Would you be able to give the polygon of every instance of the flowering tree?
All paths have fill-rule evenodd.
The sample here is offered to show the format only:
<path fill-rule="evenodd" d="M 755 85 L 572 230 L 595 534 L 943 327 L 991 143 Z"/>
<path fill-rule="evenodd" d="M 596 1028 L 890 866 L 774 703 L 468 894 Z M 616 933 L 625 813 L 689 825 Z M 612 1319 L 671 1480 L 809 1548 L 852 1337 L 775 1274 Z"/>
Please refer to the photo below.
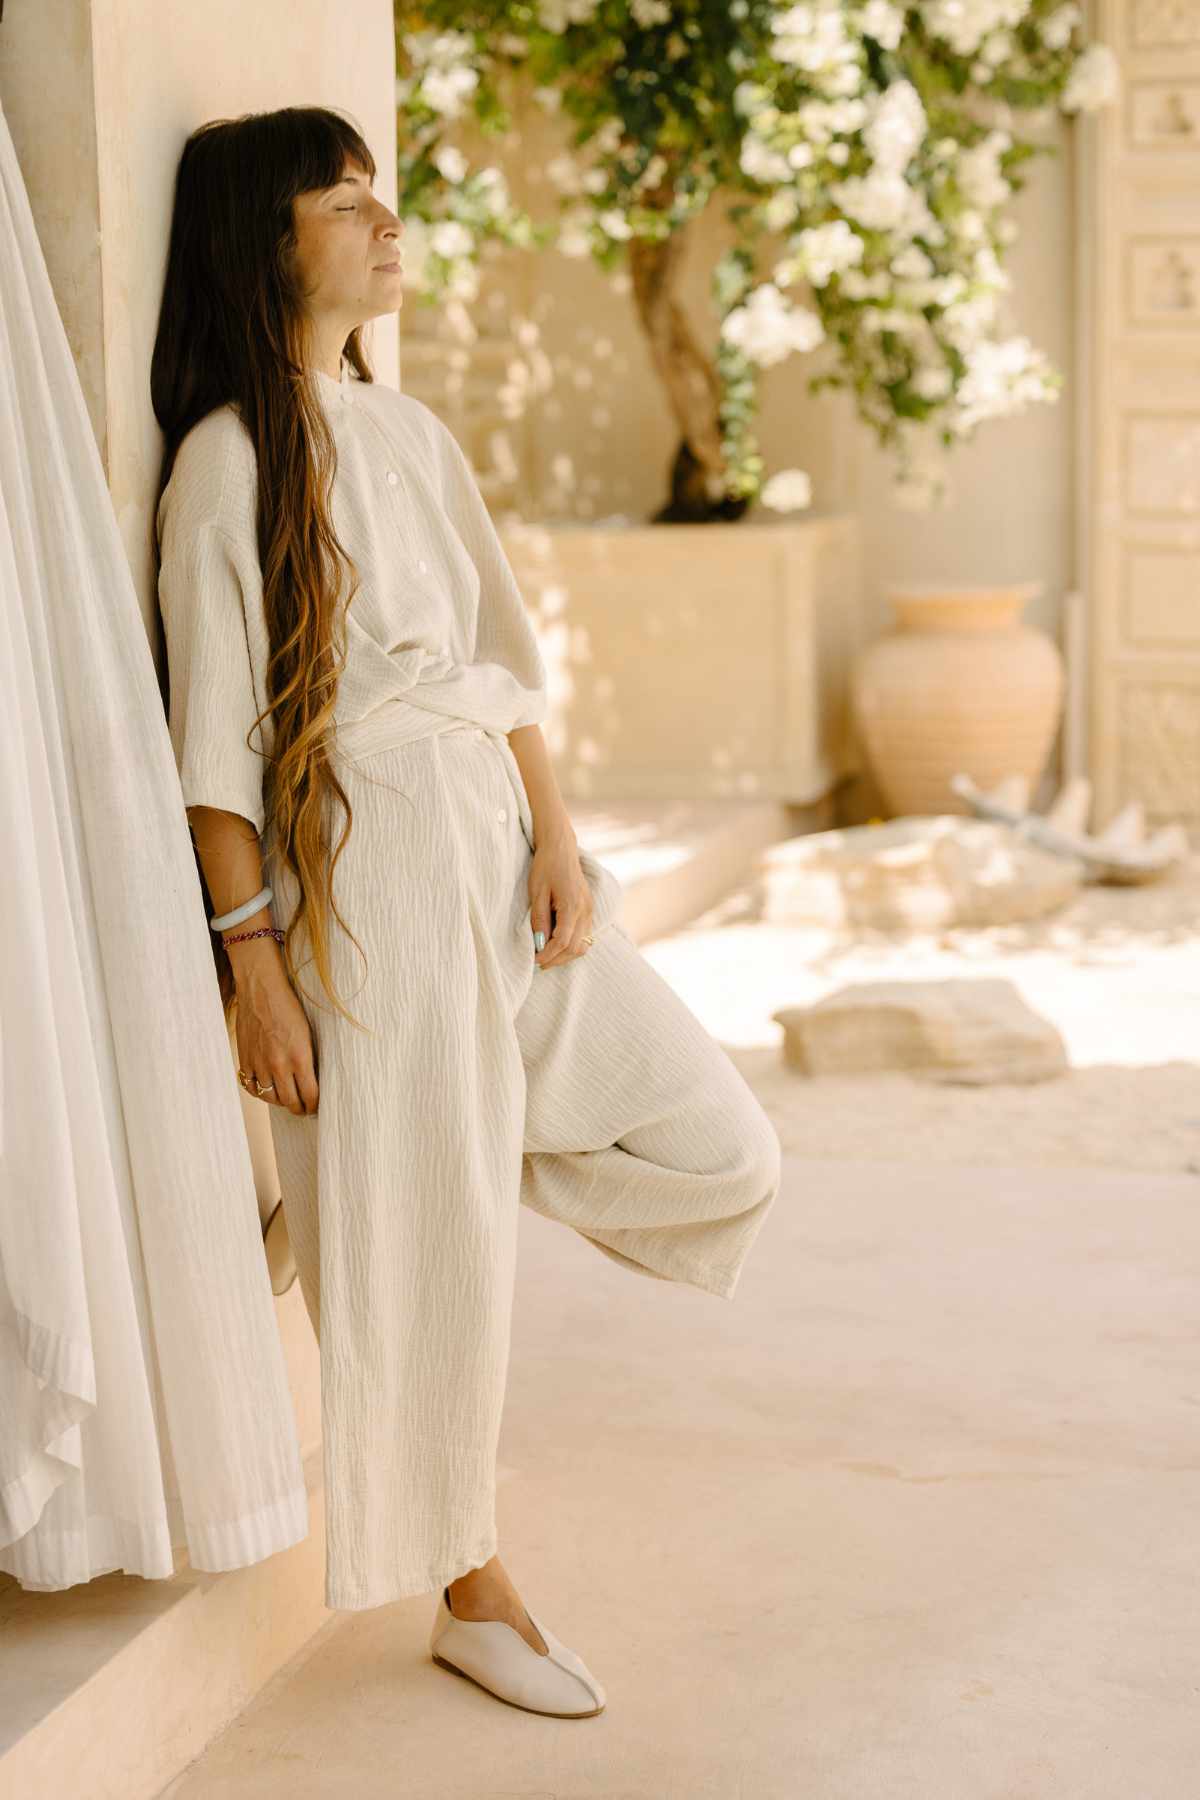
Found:
<path fill-rule="evenodd" d="M 1116 93 L 1116 59 L 1104 45 L 1083 46 L 1076 0 L 805 0 L 429 0 L 397 3 L 399 189 L 407 276 L 423 300 L 475 296 L 480 251 L 490 242 L 592 256 L 606 270 L 626 258 L 639 319 L 681 436 L 662 520 L 738 516 L 753 499 L 788 509 L 809 503 L 809 477 L 798 468 L 765 475 L 753 434 L 757 374 L 796 352 L 822 352 L 809 386 L 848 388 L 860 415 L 898 458 L 898 499 L 925 505 L 943 490 L 942 453 L 986 421 L 1056 397 L 1062 378 L 1024 335 L 1001 335 L 997 301 L 1010 282 L 1000 259 L 1017 232 L 1007 209 L 1027 160 L 1045 146 L 1019 134 L 1015 120 L 1097 109 Z M 514 204 L 500 169 L 472 167 L 446 134 L 467 108 L 486 135 L 511 130 L 511 83 L 521 77 L 538 103 L 572 123 L 571 143 L 547 168 L 560 193 L 559 217 L 538 222 Z M 693 220 L 719 198 L 734 240 L 711 272 L 719 329 L 715 357 L 701 347 L 678 301 L 678 273 Z"/>

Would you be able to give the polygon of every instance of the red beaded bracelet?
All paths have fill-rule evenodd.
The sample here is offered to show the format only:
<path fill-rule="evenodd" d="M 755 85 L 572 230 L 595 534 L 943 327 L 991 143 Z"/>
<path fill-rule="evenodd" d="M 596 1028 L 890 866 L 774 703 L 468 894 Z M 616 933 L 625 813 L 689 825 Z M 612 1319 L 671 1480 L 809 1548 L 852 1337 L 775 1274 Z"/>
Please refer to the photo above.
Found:
<path fill-rule="evenodd" d="M 222 940 L 225 945 L 262 936 L 272 936 L 276 942 L 283 943 L 285 935 L 283 929 L 263 927 L 251 931 L 223 936 Z"/>

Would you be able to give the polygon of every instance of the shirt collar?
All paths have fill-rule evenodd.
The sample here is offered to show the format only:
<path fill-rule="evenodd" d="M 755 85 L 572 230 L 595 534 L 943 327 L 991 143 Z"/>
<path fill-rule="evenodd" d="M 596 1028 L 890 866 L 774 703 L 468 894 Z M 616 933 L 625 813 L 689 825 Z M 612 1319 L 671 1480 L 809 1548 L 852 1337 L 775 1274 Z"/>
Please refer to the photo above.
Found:
<path fill-rule="evenodd" d="M 314 370 L 320 391 L 327 400 L 340 399 L 349 403 L 354 399 L 351 390 L 351 367 L 348 359 L 343 355 L 340 360 L 340 378 L 335 380 L 321 369 Z"/>

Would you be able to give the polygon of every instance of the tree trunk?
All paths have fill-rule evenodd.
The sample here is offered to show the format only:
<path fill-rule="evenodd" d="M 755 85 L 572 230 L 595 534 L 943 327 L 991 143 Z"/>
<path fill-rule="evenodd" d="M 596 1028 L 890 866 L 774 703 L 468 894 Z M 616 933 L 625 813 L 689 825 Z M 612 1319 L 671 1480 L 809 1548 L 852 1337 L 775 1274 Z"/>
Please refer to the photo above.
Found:
<path fill-rule="evenodd" d="M 672 413 L 680 429 L 681 440 L 671 468 L 671 499 L 653 518 L 653 522 L 705 521 L 714 517 L 737 518 L 745 510 L 746 502 L 723 496 L 724 457 L 719 416 L 720 387 L 715 367 L 697 342 L 674 290 L 683 258 L 685 232 L 681 230 L 658 242 L 636 239 L 629 242 L 629 260 L 636 307 L 656 371 L 664 387 Z"/>

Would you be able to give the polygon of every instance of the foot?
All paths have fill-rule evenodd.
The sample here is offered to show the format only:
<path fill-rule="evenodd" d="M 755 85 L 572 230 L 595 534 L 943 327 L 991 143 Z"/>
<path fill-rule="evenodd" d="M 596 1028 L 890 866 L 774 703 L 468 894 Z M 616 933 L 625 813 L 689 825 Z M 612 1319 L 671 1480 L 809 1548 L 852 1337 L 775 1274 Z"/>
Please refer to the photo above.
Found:
<path fill-rule="evenodd" d="M 537 1654 L 548 1655 L 548 1647 L 530 1619 L 510 1578 L 496 1555 L 483 1565 L 448 1584 L 450 1610 L 455 1617 L 467 1621 L 500 1620 L 510 1625 Z"/>

